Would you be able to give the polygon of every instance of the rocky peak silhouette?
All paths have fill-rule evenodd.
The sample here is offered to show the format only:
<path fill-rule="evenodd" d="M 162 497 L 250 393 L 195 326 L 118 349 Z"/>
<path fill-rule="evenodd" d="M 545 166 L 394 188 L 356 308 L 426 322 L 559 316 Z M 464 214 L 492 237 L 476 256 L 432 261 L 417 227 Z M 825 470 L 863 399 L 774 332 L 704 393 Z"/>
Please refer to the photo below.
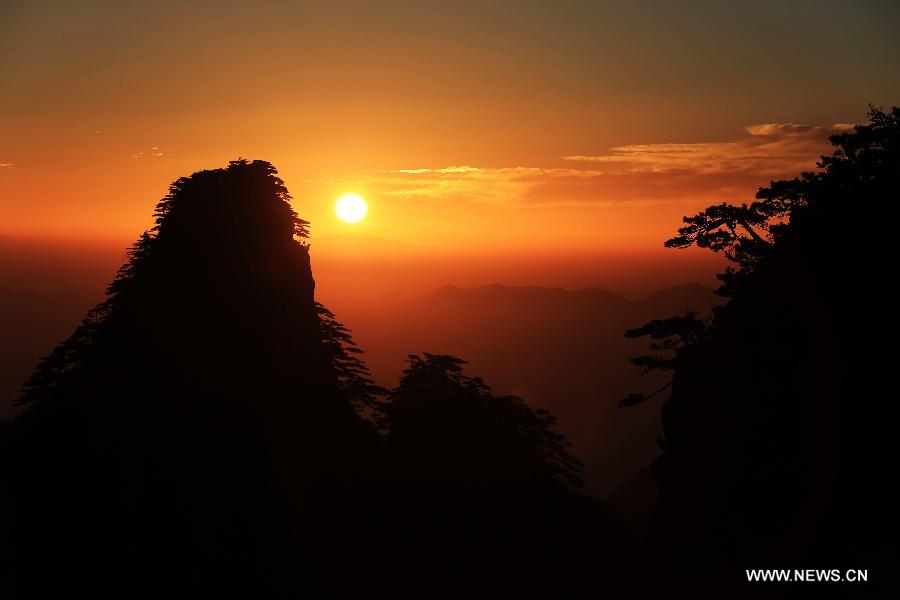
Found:
<path fill-rule="evenodd" d="M 306 238 L 308 225 L 292 210 L 286 189 L 269 162 L 240 160 L 177 180 L 155 210 L 156 225 L 138 239 L 108 290 L 108 298 L 91 311 L 76 332 L 45 359 L 27 384 L 21 402 L 27 409 L 18 419 L 3 425 L 15 498 L 18 576 L 24 581 L 38 581 L 37 570 L 50 563 L 89 588 L 112 589 L 156 570 L 166 573 L 157 583 L 164 588 L 175 582 L 200 581 L 205 591 L 265 590 L 297 575 L 284 564 L 298 559 L 301 538 L 324 549 L 341 538 L 316 526 L 342 510 L 343 498 L 326 491 L 336 487 L 347 492 L 365 468 L 377 439 L 373 427 L 359 415 L 359 401 L 374 392 L 348 332 L 316 301 Z M 319 514 L 299 535 L 298 513 Z"/>

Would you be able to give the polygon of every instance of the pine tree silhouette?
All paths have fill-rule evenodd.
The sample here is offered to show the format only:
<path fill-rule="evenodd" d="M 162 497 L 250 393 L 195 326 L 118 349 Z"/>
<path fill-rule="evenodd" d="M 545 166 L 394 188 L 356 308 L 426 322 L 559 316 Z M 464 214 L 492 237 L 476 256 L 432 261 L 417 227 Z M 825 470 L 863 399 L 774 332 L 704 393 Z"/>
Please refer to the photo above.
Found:
<path fill-rule="evenodd" d="M 568 443 L 564 436 L 553 430 L 556 421 L 546 410 L 533 410 L 520 398 L 513 396 L 494 396 L 481 378 L 467 376 L 463 372 L 464 361 L 454 356 L 426 354 L 422 357 L 411 355 L 398 387 L 392 391 L 384 408 L 384 424 L 389 429 L 388 444 L 390 448 L 401 448 L 404 455 L 422 463 L 421 478 L 426 478 L 431 474 L 442 480 L 459 476 L 478 487 L 502 486 L 509 491 L 515 485 L 557 487 L 580 486 L 581 462 L 568 453 Z"/>
<path fill-rule="evenodd" d="M 547 411 L 530 409 L 518 396 L 495 396 L 482 379 L 464 374 L 464 361 L 454 356 L 425 353 L 411 356 L 398 386 L 392 390 L 380 411 L 391 469 L 386 478 L 391 487 L 384 513 L 392 517 L 393 554 L 406 565 L 407 578 L 398 587 L 412 597 L 416 589 L 438 597 L 554 597 L 578 586 L 585 576 L 585 566 L 579 562 L 600 546 L 590 525 L 603 520 L 593 502 L 578 495 L 581 463 L 568 452 L 569 445 L 564 436 L 554 430 L 555 420 Z M 594 565 L 593 570 L 606 572 L 607 567 Z M 440 589 L 434 590 L 433 581 L 442 581 Z"/>
<path fill-rule="evenodd" d="M 900 190 L 900 108 L 889 110 L 871 109 L 868 122 L 831 138 L 836 151 L 820 160 L 819 170 L 760 189 L 753 204 L 736 207 L 716 206 L 690 218 L 668 246 L 685 247 L 693 244 L 728 253 L 737 266 L 724 272 L 722 293 L 731 299 L 716 311 L 709 327 L 699 327 L 688 343 L 660 349 L 676 350 L 675 354 L 646 359 L 646 365 L 673 368 L 672 394 L 662 407 L 665 452 L 654 465 L 660 497 L 647 554 L 664 584 L 649 587 L 661 594 L 678 585 L 736 588 L 747 581 L 743 569 L 825 563 L 839 568 L 889 569 L 889 526 L 896 521 L 882 482 L 897 466 L 884 461 L 896 454 L 879 428 L 894 421 L 884 415 L 887 365 L 876 349 L 892 310 L 879 284 L 883 273 L 879 261 L 889 254 L 888 239 L 857 215 L 885 214 Z M 658 321 L 631 334 L 665 338 L 674 332 Z"/>
<path fill-rule="evenodd" d="M 17 517 L 5 527 L 0 549 L 11 572 L 7 587 L 25 598 L 89 594 L 93 597 L 159 597 L 179 593 L 210 597 L 438 597 L 471 592 L 544 598 L 583 581 L 610 557 L 600 554 L 597 529 L 608 528 L 609 516 L 594 502 L 578 495 L 580 467 L 548 412 L 533 410 L 514 396 L 494 396 L 482 380 L 464 375 L 461 360 L 437 354 L 414 357 L 399 386 L 389 394 L 373 383 L 348 330 L 315 298 L 305 223 L 290 207 L 288 192 L 269 162 L 240 160 L 178 180 L 156 208 L 156 225 L 137 240 L 101 304 L 91 311 L 76 331 L 41 363 L 22 393 L 23 415 L 0 425 L 1 508 Z M 400 560 L 406 568 L 389 578 Z M 434 576 L 446 582 L 435 591 Z"/>
<path fill-rule="evenodd" d="M 44 360 L 26 386 L 21 401 L 27 411 L 16 421 L 4 424 L 3 440 L 13 508 L 19 516 L 13 533 L 18 579 L 29 586 L 65 585 L 100 595 L 114 590 L 167 591 L 176 585 L 208 593 L 257 593 L 299 585 L 308 591 L 340 579 L 340 565 L 329 557 L 329 548 L 342 542 L 340 527 L 333 527 L 373 453 L 377 432 L 360 411 L 374 406 L 379 389 L 369 379 L 348 331 L 316 301 L 307 244 L 308 225 L 291 207 L 287 190 L 269 162 L 237 160 L 222 169 L 202 171 L 176 181 L 155 210 L 155 226 L 139 238 L 108 290 L 108 299 L 91 311 L 76 332 Z M 38 576 L 49 569 L 59 574 L 58 580 Z"/>

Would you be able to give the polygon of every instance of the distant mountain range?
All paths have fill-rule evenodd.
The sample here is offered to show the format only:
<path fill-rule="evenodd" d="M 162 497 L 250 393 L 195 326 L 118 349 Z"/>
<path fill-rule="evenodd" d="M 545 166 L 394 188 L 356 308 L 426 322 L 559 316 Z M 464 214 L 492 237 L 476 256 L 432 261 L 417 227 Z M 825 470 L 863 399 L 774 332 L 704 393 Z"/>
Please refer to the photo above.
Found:
<path fill-rule="evenodd" d="M 426 352 L 454 354 L 469 361 L 468 372 L 484 377 L 499 393 L 517 393 L 534 406 L 548 408 L 558 417 L 561 430 L 575 443 L 574 451 L 586 462 L 586 482 L 591 492 L 606 494 L 657 454 L 655 442 L 659 435 L 658 400 L 627 409 L 617 409 L 616 402 L 630 392 L 649 389 L 659 382 L 659 376 L 642 377 L 626 359 L 644 351 L 644 342 L 624 339 L 623 332 L 652 318 L 667 317 L 687 309 L 708 312 L 717 299 L 710 288 L 695 283 L 660 289 L 636 301 L 602 288 L 566 289 L 535 286 L 488 285 L 468 288 L 444 285 L 421 297 L 370 303 L 366 295 L 340 306 L 336 316 L 351 329 L 379 383 L 388 387 L 396 385 L 407 354 Z M 12 414 L 11 403 L 40 358 L 72 333 L 87 311 L 103 298 L 103 291 L 121 260 L 121 249 L 110 247 L 84 248 L 0 239 L 0 417 Z M 393 286 L 397 273 L 380 276 L 376 263 L 370 275 L 384 286 Z"/>
<path fill-rule="evenodd" d="M 0 287 L 0 368 L 0 418 L 11 415 L 12 411 L 10 404 L 18 395 L 23 383 L 34 369 L 40 358 L 47 355 L 58 344 L 70 334 L 97 300 L 96 290 L 77 288 L 64 288 L 49 292 L 28 292 Z"/>
<path fill-rule="evenodd" d="M 468 372 L 482 376 L 497 392 L 518 394 L 534 406 L 548 409 L 559 418 L 560 429 L 575 443 L 574 451 L 586 463 L 586 482 L 591 492 L 607 493 L 656 456 L 659 427 L 658 402 L 620 410 L 615 404 L 630 392 L 653 387 L 661 380 L 658 375 L 642 376 L 627 359 L 646 350 L 644 342 L 624 339 L 623 330 L 640 325 L 652 318 L 664 318 L 689 309 L 708 314 L 717 299 L 712 289 L 694 283 L 659 290 L 637 301 L 600 288 L 572 290 L 534 286 L 489 285 L 475 288 L 444 286 L 396 310 L 357 316 L 345 315 L 376 377 L 385 385 L 394 384 L 407 354 L 424 352 L 454 354 L 469 361 Z"/>
<path fill-rule="evenodd" d="M 105 287 L 111 280 L 122 260 L 124 248 L 112 243 L 94 245 L 17 239 L 0 235 L 0 418 L 12 415 L 11 402 L 16 398 L 22 385 L 40 359 L 71 334 L 90 308 L 102 300 Z"/>

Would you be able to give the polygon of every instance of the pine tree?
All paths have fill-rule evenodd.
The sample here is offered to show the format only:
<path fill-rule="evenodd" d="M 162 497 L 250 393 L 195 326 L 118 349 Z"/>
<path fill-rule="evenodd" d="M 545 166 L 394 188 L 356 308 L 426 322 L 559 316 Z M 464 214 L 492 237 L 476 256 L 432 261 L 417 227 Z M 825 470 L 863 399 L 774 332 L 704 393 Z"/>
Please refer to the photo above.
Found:
<path fill-rule="evenodd" d="M 389 431 L 388 444 L 394 447 L 401 447 L 408 456 L 427 465 L 434 476 L 441 478 L 449 475 L 441 469 L 449 469 L 456 476 L 487 486 L 502 481 L 541 485 L 580 486 L 580 462 L 568 453 L 569 444 L 564 435 L 554 431 L 555 418 L 543 409 L 533 410 L 517 396 L 495 396 L 481 378 L 468 376 L 463 371 L 464 361 L 456 357 L 424 353 L 423 357 L 411 355 L 398 387 L 391 392 L 383 409 L 383 421 Z"/>
<path fill-rule="evenodd" d="M 362 412 L 375 406 L 379 390 L 370 380 L 349 333 L 315 298 L 307 243 L 308 225 L 291 207 L 289 193 L 271 163 L 238 159 L 222 169 L 202 171 L 176 181 L 156 208 L 154 227 L 139 237 L 108 290 L 108 298 L 90 312 L 74 334 L 43 360 L 23 392 L 24 415 L 5 427 L 4 442 L 17 458 L 10 482 L 20 518 L 16 535 L 23 579 L 41 562 L 71 566 L 72 576 L 90 589 L 150 578 L 162 590 L 177 584 L 201 586 L 204 592 L 250 590 L 256 593 L 299 576 L 296 569 L 310 569 L 310 576 L 330 570 L 300 557 L 341 540 L 328 515 L 342 510 L 377 442 L 374 428 Z"/>
<path fill-rule="evenodd" d="M 892 239 L 878 229 L 878 219 L 889 213 L 900 189 L 900 109 L 871 109 L 868 122 L 831 138 L 835 151 L 819 161 L 819 170 L 760 189 L 753 204 L 725 210 L 720 205 L 685 220 L 688 224 L 669 245 L 684 247 L 695 244 L 726 252 L 736 265 L 721 276 L 728 301 L 716 311 L 708 325 L 681 319 L 660 320 L 630 333 L 664 341 L 659 348 L 670 354 L 638 361 L 642 366 L 672 369 L 671 394 L 661 407 L 665 451 L 653 466 L 660 497 L 647 548 L 660 559 L 652 568 L 660 573 L 658 593 L 669 593 L 674 587 L 721 586 L 728 596 L 742 581 L 732 576 L 753 564 L 798 564 L 809 562 L 886 565 L 892 536 L 884 534 L 896 511 L 887 499 L 885 474 L 897 471 L 889 435 L 879 430 L 894 421 L 883 398 L 891 387 L 889 355 L 879 352 L 894 308 L 882 282 Z M 692 570 L 700 562 L 721 573 L 719 582 Z"/>

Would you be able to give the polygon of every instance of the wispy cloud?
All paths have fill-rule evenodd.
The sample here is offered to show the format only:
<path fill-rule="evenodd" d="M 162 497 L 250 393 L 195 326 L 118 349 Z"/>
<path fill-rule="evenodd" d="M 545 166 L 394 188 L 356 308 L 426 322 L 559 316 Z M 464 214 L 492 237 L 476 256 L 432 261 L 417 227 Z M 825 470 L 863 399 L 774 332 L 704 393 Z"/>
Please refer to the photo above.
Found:
<path fill-rule="evenodd" d="M 564 160 L 601 165 L 622 172 L 667 173 L 677 171 L 692 172 L 698 174 L 742 173 L 752 172 L 764 176 L 775 176 L 811 169 L 814 165 L 814 159 L 827 150 L 829 135 L 850 129 L 852 125 L 813 126 L 788 123 L 770 123 L 745 127 L 746 135 L 735 141 L 720 142 L 643 144 L 614 147 L 604 154 L 564 156 Z"/>
<path fill-rule="evenodd" d="M 378 172 L 342 183 L 373 191 L 382 197 L 436 199 L 458 203 L 479 203 L 570 206 L 590 204 L 648 204 L 686 200 L 732 200 L 749 195 L 773 178 L 789 177 L 814 168 L 817 158 L 829 150 L 828 135 L 849 129 L 849 125 L 816 126 L 770 123 L 747 127 L 737 140 L 720 142 L 638 144 L 615 147 L 603 154 L 564 156 L 562 166 L 480 167 L 469 165 L 454 165 L 432 168 L 414 166 Z"/>
<path fill-rule="evenodd" d="M 0 168 L 11 168 L 15 166 L 14 163 L 0 163 Z"/>
<path fill-rule="evenodd" d="M 519 202 L 528 197 L 530 191 L 549 182 L 561 183 L 567 180 L 581 180 L 594 178 L 602 175 L 602 171 L 566 168 L 530 167 L 484 168 L 462 165 L 437 168 L 423 168 L 388 170 L 366 180 L 366 185 L 376 185 L 385 196 L 463 199 L 476 202 L 511 203 Z"/>
<path fill-rule="evenodd" d="M 153 146 L 150 150 L 137 152 L 131 155 L 131 159 L 152 158 L 170 157 L 175 155 L 170 149 L 164 149 L 158 146 Z"/>

